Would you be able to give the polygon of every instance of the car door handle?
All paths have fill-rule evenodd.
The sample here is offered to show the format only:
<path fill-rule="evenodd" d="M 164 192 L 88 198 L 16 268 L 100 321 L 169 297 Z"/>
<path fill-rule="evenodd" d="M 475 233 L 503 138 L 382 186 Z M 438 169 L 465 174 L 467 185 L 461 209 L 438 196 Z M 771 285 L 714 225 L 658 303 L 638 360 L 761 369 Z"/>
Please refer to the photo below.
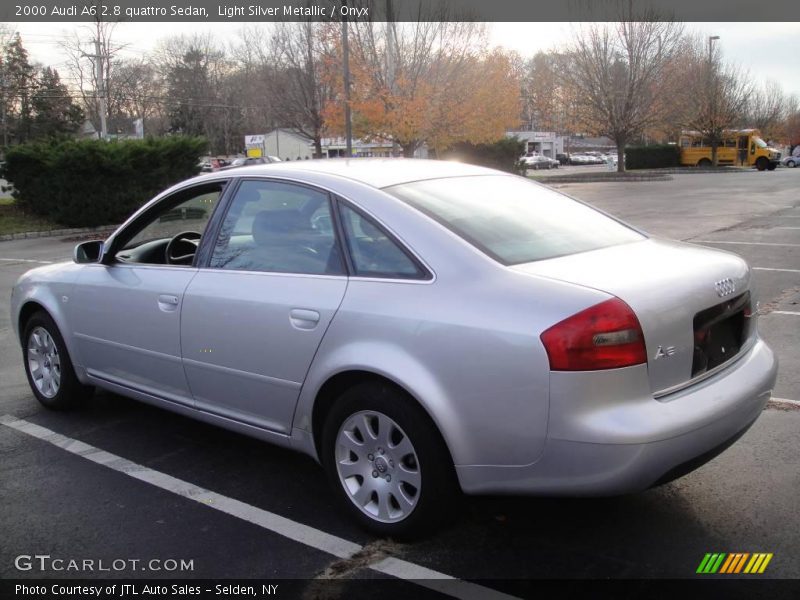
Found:
<path fill-rule="evenodd" d="M 179 301 L 178 297 L 174 295 L 163 294 L 158 296 L 158 305 L 161 310 L 166 312 L 170 312 L 176 310 L 178 305 Z"/>
<path fill-rule="evenodd" d="M 295 328 L 307 330 L 315 328 L 319 322 L 320 318 L 320 314 L 316 311 L 307 309 L 292 309 L 289 314 L 290 322 Z"/>

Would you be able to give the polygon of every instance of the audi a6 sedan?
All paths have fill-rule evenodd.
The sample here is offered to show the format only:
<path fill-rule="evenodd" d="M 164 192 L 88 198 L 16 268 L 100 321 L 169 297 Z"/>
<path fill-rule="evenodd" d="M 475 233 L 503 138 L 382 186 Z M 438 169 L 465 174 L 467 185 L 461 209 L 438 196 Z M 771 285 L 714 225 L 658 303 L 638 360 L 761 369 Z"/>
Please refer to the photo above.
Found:
<path fill-rule="evenodd" d="M 37 268 L 22 276 L 12 292 L 12 314 L 32 392 L 46 408 L 67 408 L 98 387 L 309 454 L 321 463 L 340 502 L 363 526 L 378 534 L 410 537 L 425 532 L 450 512 L 459 494 L 614 495 L 642 490 L 682 475 L 721 452 L 751 426 L 769 398 L 778 371 L 775 356 L 757 333 L 755 303 L 748 265 L 735 254 L 652 237 L 585 204 L 526 179 L 478 167 L 440 161 L 345 159 L 255 166 L 203 175 L 175 186 L 150 201 L 106 240 L 79 243 L 72 262 Z"/>

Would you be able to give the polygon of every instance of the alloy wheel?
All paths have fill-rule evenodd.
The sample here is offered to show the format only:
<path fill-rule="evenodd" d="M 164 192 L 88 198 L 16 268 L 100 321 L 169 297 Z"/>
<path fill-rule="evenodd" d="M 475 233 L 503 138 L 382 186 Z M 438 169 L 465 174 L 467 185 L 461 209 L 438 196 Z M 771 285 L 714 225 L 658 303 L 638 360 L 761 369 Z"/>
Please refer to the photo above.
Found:
<path fill-rule="evenodd" d="M 370 518 L 385 523 L 394 523 L 407 518 L 415 509 L 419 500 L 422 480 L 417 453 L 411 440 L 397 423 L 385 414 L 375 411 L 359 411 L 345 420 L 336 436 L 335 451 L 336 467 L 340 482 L 352 503 Z"/>
<path fill-rule="evenodd" d="M 58 349 L 50 333 L 42 327 L 36 327 L 31 333 L 28 340 L 27 353 L 28 367 L 33 381 L 38 391 L 46 398 L 54 398 L 59 391 L 61 383 L 61 364 Z"/>

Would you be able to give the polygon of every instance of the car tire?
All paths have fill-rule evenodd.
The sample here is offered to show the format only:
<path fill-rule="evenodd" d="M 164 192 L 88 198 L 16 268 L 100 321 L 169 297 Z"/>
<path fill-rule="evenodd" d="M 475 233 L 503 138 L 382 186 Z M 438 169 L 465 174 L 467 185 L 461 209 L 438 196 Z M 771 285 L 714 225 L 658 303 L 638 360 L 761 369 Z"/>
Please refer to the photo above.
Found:
<path fill-rule="evenodd" d="M 329 482 L 343 506 L 363 528 L 375 534 L 400 539 L 414 539 L 445 523 L 457 513 L 460 495 L 451 457 L 437 428 L 424 410 L 409 396 L 388 382 L 372 381 L 359 384 L 347 390 L 336 400 L 325 421 L 322 432 L 321 457 Z"/>
<path fill-rule="evenodd" d="M 82 400 L 91 396 L 95 388 L 81 384 L 77 378 L 65 344 L 57 326 L 48 313 L 40 311 L 33 314 L 25 324 L 23 336 L 23 360 L 29 384 L 38 401 L 48 409 L 61 410 L 73 408 Z"/>
<path fill-rule="evenodd" d="M 768 170 L 770 171 L 774 171 L 777 167 L 777 163 L 773 162 L 770 162 L 767 167 Z"/>
<path fill-rule="evenodd" d="M 796 162 L 792 160 L 790 160 L 786 162 L 786 166 L 790 168 L 795 168 L 796 166 Z"/>
<path fill-rule="evenodd" d="M 697 166 L 701 168 L 708 168 L 712 166 L 712 162 L 711 160 L 707 158 L 703 158 L 698 162 Z"/>
<path fill-rule="evenodd" d="M 769 162 L 764 156 L 758 158 L 755 164 L 758 171 L 764 171 L 768 168 L 769 164 Z"/>

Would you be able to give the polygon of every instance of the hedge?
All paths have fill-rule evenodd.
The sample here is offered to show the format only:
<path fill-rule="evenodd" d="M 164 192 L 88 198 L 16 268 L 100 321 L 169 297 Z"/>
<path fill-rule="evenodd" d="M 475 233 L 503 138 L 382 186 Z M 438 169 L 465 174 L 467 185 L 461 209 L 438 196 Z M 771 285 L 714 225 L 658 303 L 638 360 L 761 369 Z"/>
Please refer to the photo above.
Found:
<path fill-rule="evenodd" d="M 519 157 L 525 153 L 525 142 L 513 137 L 505 137 L 491 144 L 473 144 L 466 142 L 458 143 L 443 154 L 443 158 L 460 160 L 468 163 L 520 174 L 524 174 L 524 167 L 519 161 Z"/>
<path fill-rule="evenodd" d="M 668 144 L 662 145 L 655 145 L 632 147 L 625 148 L 625 165 L 627 169 L 639 169 L 660 168 L 679 167 L 680 151 L 679 146 Z"/>
<path fill-rule="evenodd" d="M 66 227 L 91 227 L 122 222 L 145 202 L 164 189 L 199 172 L 199 159 L 208 145 L 203 138 L 174 136 L 170 137 L 106 142 L 99 140 L 65 140 L 22 144 L 6 149 L 5 163 L 0 169 L 0 176 L 13 185 L 12 194 L 22 211 L 45 217 Z"/>

